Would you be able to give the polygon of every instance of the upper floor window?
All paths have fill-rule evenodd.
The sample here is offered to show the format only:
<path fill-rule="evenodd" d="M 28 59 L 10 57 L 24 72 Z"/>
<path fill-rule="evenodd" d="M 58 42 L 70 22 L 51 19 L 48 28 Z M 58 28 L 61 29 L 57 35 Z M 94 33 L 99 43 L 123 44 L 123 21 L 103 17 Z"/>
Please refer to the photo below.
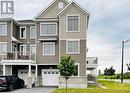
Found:
<path fill-rule="evenodd" d="M 36 36 L 36 31 L 35 26 L 30 26 L 30 38 L 34 39 Z"/>
<path fill-rule="evenodd" d="M 41 23 L 40 26 L 40 35 L 43 36 L 56 36 L 57 34 L 57 23 Z"/>
<path fill-rule="evenodd" d="M 67 40 L 66 43 L 66 53 L 69 54 L 79 54 L 80 52 L 80 40 Z"/>
<path fill-rule="evenodd" d="M 43 55 L 55 55 L 55 42 L 44 42 L 43 45 Z"/>
<path fill-rule="evenodd" d="M 20 52 L 24 55 L 26 55 L 26 45 L 20 45 Z"/>
<path fill-rule="evenodd" d="M 58 5 L 58 9 L 63 9 L 63 2 L 59 2 Z"/>
<path fill-rule="evenodd" d="M 79 22 L 80 20 L 79 19 L 79 15 L 69 15 L 71 16 L 67 16 L 67 26 L 66 24 L 67 28 L 67 32 L 79 32 L 79 24 L 80 26 Z"/>
<path fill-rule="evenodd" d="M 20 37 L 21 39 L 25 39 L 26 37 L 26 27 L 20 27 Z"/>
<path fill-rule="evenodd" d="M 0 25 L 0 35 L 7 35 L 7 23 L 5 22 L 1 22 Z"/>
<path fill-rule="evenodd" d="M 0 53 L 7 52 L 7 42 L 0 42 Z"/>
<path fill-rule="evenodd" d="M 36 48 L 35 44 L 31 44 L 33 45 L 30 45 L 30 53 L 32 54 L 36 54 Z"/>

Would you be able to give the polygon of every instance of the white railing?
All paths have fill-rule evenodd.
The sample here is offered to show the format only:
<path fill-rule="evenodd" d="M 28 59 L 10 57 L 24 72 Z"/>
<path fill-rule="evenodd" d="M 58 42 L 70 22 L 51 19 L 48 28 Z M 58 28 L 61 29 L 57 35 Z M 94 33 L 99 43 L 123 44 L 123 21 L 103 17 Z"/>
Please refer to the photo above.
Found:
<path fill-rule="evenodd" d="M 31 60 L 35 61 L 35 54 L 34 53 L 26 52 L 19 52 L 15 51 L 17 52 L 8 52 L 0 53 L 0 59 L 3 60 Z"/>

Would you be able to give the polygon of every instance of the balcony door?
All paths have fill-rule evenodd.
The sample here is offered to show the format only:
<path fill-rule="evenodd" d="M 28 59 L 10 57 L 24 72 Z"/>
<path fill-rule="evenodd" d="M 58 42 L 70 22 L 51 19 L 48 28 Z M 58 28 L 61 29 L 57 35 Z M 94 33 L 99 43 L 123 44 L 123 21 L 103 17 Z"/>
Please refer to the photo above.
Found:
<path fill-rule="evenodd" d="M 20 45 L 20 52 L 24 55 L 26 55 L 26 45 Z"/>

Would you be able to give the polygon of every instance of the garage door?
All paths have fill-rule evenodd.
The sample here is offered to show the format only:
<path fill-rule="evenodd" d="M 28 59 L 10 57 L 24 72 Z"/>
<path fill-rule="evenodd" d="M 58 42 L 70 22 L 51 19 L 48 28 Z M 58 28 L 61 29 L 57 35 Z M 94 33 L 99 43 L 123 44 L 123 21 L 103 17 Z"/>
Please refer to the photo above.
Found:
<path fill-rule="evenodd" d="M 42 85 L 45 86 L 58 86 L 58 80 L 59 74 L 58 69 L 46 69 L 42 70 Z"/>
<path fill-rule="evenodd" d="M 27 85 L 28 79 L 28 70 L 18 70 L 18 75 L 20 78 L 24 80 L 25 84 L 26 85 Z M 34 83 L 35 79 L 35 70 L 32 70 L 32 75 L 31 73 L 32 77 L 32 83 Z"/>

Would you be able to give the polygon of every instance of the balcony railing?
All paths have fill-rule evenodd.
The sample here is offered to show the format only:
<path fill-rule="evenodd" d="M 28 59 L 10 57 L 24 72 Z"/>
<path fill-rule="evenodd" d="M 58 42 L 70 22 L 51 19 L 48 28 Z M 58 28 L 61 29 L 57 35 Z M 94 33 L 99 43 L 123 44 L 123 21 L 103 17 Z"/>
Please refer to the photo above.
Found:
<path fill-rule="evenodd" d="M 8 53 L 3 52 L 5 53 L 0 53 L 0 59 L 3 60 L 30 60 L 35 61 L 35 54 L 34 53 L 26 52 L 6 52 Z"/>

